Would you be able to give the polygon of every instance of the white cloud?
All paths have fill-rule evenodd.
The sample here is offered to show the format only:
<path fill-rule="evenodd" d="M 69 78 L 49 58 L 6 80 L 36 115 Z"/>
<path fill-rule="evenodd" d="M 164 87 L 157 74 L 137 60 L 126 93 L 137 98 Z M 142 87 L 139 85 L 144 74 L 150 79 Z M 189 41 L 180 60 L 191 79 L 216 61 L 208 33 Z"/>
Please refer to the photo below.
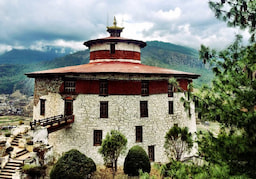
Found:
<path fill-rule="evenodd" d="M 56 39 L 58 40 L 50 41 L 38 41 L 31 45 L 30 46 L 29 48 L 35 50 L 43 51 L 45 50 L 45 46 L 53 46 L 62 47 L 66 47 L 76 50 L 85 50 L 86 48 L 83 44 L 83 42 L 81 41 L 66 41 L 62 39 Z"/>
<path fill-rule="evenodd" d="M 12 46 L 8 45 L 0 44 L 0 55 L 7 51 L 8 51 L 12 50 Z"/>
<path fill-rule="evenodd" d="M 190 24 L 184 24 L 186 25 L 182 25 L 178 26 L 178 31 L 179 29 L 180 33 L 188 35 L 191 35 L 190 28 Z"/>
<path fill-rule="evenodd" d="M 125 27 L 122 36 L 134 39 L 145 40 L 157 40 L 174 43 L 182 45 L 187 45 L 194 48 L 198 48 L 203 42 L 210 46 L 224 47 L 232 41 L 234 36 L 234 30 L 227 28 L 225 23 L 220 23 L 214 16 L 208 6 L 208 1 L 202 0 L 174 0 L 170 1 L 162 0 L 144 0 L 136 1 L 124 0 L 120 1 L 114 0 L 97 1 L 93 0 L 28 0 L 24 1 L 14 0 L 0 0 L 0 51 L 4 51 L 12 48 L 19 47 L 40 49 L 40 46 L 47 45 L 58 45 L 76 48 L 79 50 L 83 48 L 82 42 L 96 38 L 109 36 L 106 30 L 106 25 L 112 25 L 113 16 L 115 15 L 119 25 Z"/>
<path fill-rule="evenodd" d="M 177 7 L 173 10 L 171 9 L 168 11 L 164 11 L 161 9 L 154 13 L 152 14 L 156 17 L 155 18 L 166 21 L 170 21 L 178 19 L 181 15 L 181 9 Z"/>

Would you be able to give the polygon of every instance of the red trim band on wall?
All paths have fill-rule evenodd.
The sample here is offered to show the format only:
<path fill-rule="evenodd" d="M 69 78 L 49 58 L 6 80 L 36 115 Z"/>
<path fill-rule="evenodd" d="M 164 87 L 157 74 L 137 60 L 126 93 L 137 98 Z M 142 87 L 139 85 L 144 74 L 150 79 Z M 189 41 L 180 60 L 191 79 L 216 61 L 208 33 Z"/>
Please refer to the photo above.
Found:
<path fill-rule="evenodd" d="M 115 53 L 111 54 L 109 50 L 98 50 L 100 51 L 96 51 L 90 52 L 90 60 L 105 59 L 125 59 L 140 60 L 141 56 L 140 58 L 140 52 L 130 51 L 120 50 L 116 50 Z"/>

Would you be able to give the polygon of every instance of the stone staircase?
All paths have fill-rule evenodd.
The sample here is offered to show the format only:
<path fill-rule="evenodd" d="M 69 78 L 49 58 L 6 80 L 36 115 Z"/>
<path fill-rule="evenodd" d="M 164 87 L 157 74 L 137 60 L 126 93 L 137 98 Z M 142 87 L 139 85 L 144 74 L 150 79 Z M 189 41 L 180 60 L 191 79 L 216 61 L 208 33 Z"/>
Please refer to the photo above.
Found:
<path fill-rule="evenodd" d="M 23 161 L 26 159 L 18 159 L 20 158 L 29 152 L 24 148 L 17 151 L 15 159 L 9 159 L 7 163 L 4 168 L 0 170 L 0 179 L 6 178 L 5 179 L 13 178 L 12 177 L 12 175 L 16 173 L 17 170 L 21 170 L 21 169 L 23 165 Z M 11 143 L 11 146 L 15 148 L 18 148 L 19 144 L 19 139 L 23 138 L 22 137 L 22 135 L 20 134 L 16 136 Z"/>
<path fill-rule="evenodd" d="M 20 135 L 19 133 L 13 140 L 11 143 L 11 146 L 18 146 L 19 142 L 19 139 L 23 138 L 22 137 L 21 133 Z"/>
<path fill-rule="evenodd" d="M 16 158 L 18 158 L 28 153 L 30 153 L 25 149 L 23 149 L 19 151 L 16 153 Z"/>
<path fill-rule="evenodd" d="M 0 179 L 7 179 L 12 178 L 12 175 L 16 173 L 15 172 L 18 170 L 21 170 L 22 164 L 23 166 L 23 161 L 19 160 L 9 159 L 8 163 L 5 166 L 1 171 L 0 175 Z"/>

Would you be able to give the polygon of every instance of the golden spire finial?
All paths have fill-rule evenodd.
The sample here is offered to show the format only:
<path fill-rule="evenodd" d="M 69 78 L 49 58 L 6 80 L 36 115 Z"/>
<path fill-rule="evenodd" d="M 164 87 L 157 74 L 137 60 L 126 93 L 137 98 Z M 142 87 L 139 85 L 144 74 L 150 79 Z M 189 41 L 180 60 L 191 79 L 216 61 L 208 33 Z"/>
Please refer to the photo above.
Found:
<path fill-rule="evenodd" d="M 117 26 L 116 17 L 114 15 L 114 19 L 113 24 L 115 26 Z"/>
<path fill-rule="evenodd" d="M 116 17 L 114 16 L 113 26 L 107 27 L 107 31 L 109 32 L 111 37 L 120 37 L 120 35 L 122 31 L 124 28 L 123 27 L 119 27 L 117 26 Z"/>

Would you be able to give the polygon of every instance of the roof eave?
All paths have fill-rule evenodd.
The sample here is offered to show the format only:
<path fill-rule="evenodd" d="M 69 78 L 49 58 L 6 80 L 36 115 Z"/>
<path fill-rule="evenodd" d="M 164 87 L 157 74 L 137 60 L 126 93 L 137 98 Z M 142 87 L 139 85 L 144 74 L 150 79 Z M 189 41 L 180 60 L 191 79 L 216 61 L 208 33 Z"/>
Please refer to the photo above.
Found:
<path fill-rule="evenodd" d="M 77 72 L 66 72 L 64 73 L 30 73 L 24 74 L 28 77 L 31 78 L 46 77 L 55 76 L 59 76 L 61 77 L 67 75 L 73 75 L 78 76 L 78 74 L 110 74 L 124 74 L 141 75 L 155 75 L 165 77 L 174 77 L 179 78 L 177 77 L 186 78 L 196 79 L 202 75 L 194 74 L 178 74 L 160 73 L 138 73 L 118 72 L 91 72 L 85 73 Z"/>
<path fill-rule="evenodd" d="M 114 38 L 111 38 L 107 39 L 102 39 L 90 40 L 83 43 L 86 46 L 90 48 L 91 45 L 99 43 L 114 42 L 122 42 L 133 43 L 137 44 L 142 48 L 144 48 L 146 46 L 146 42 L 141 41 L 137 40 L 130 39 Z"/>

